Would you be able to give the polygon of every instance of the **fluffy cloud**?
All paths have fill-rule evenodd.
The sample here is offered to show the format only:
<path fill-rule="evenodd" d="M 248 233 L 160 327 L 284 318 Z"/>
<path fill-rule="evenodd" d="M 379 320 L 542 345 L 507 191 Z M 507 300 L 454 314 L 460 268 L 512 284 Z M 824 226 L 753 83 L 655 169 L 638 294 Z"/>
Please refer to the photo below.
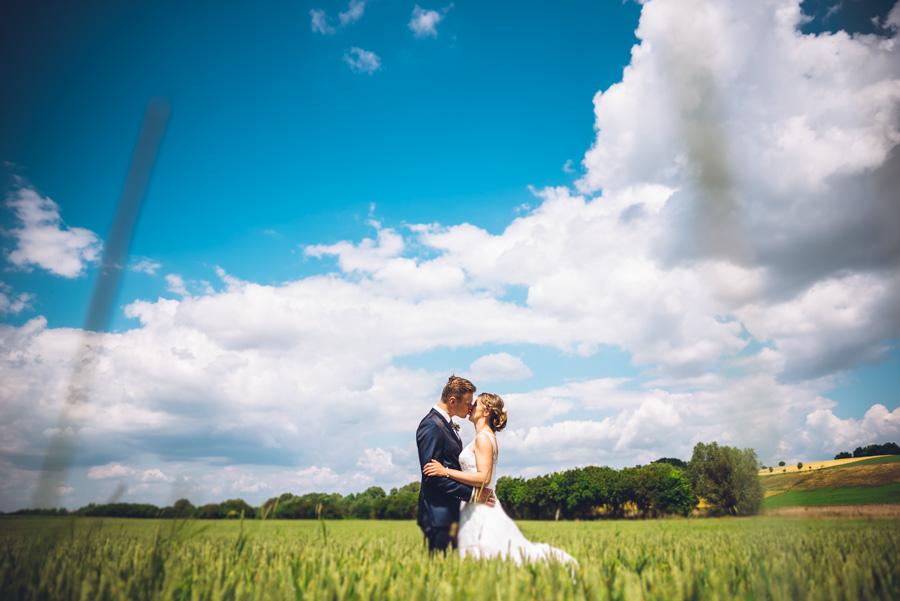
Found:
<path fill-rule="evenodd" d="M 50 199 L 42 196 L 30 188 L 20 187 L 7 197 L 6 206 L 12 208 L 22 225 L 8 232 L 16 241 L 16 248 L 8 253 L 7 258 L 12 265 L 25 269 L 36 266 L 63 277 L 74 278 L 82 274 L 86 264 L 96 261 L 99 257 L 102 245 L 98 236 L 92 231 L 77 227 L 66 227 L 61 219 L 58 205 Z"/>
<path fill-rule="evenodd" d="M 361 468 L 366 473 L 382 475 L 389 475 L 395 473 L 398 468 L 394 464 L 392 458 L 392 453 L 379 448 L 375 449 L 368 448 L 364 450 L 364 454 L 357 463 L 357 466 Z"/>
<path fill-rule="evenodd" d="M 189 294 L 185 286 L 185 282 L 181 276 L 177 274 L 167 274 L 165 277 L 168 291 L 181 296 L 186 296 Z"/>
<path fill-rule="evenodd" d="M 156 482 L 171 483 L 175 481 L 174 478 L 165 474 L 158 468 L 153 468 L 144 471 L 140 478 L 142 482 Z"/>
<path fill-rule="evenodd" d="M 131 270 L 136 272 L 145 273 L 149 275 L 155 275 L 157 270 L 162 266 L 161 264 L 148 258 L 144 257 L 139 259 L 136 263 L 131 266 Z"/>
<path fill-rule="evenodd" d="M 34 298 L 32 294 L 28 293 L 21 293 L 17 294 L 13 293 L 12 288 L 0 281 L 0 315 L 7 315 L 9 314 L 16 315 L 28 307 L 30 302 Z"/>
<path fill-rule="evenodd" d="M 426 10 L 415 4 L 411 19 L 408 24 L 409 29 L 414 33 L 415 37 L 422 38 L 430 36 L 436 38 L 438 34 L 436 28 L 437 24 L 443 19 L 446 13 L 453 4 L 439 12 L 434 10 Z"/>
<path fill-rule="evenodd" d="M 881 443 L 897 440 L 900 435 L 900 408 L 890 411 L 884 405 L 876 404 L 868 410 L 862 420 L 849 419 L 843 420 L 834 415 L 830 409 L 820 409 L 808 414 L 802 436 L 804 441 L 811 450 L 819 450 L 824 454 L 830 453 L 833 448 L 852 452 L 855 448 L 876 442 Z"/>
<path fill-rule="evenodd" d="M 475 360 L 470 366 L 466 377 L 477 382 L 491 382 L 517 380 L 532 377 L 532 372 L 522 360 L 507 353 L 501 352 L 483 356 Z"/>
<path fill-rule="evenodd" d="M 597 136 L 583 163 L 587 174 L 578 182 L 579 190 L 611 197 L 638 182 L 665 187 L 672 193 L 659 215 L 650 256 L 661 266 L 719 263 L 729 267 L 705 274 L 703 281 L 718 293 L 719 306 L 743 321 L 754 336 L 786 350 L 787 367 L 797 376 L 812 377 L 884 356 L 883 341 L 900 335 L 900 314 L 891 300 L 900 291 L 896 263 L 900 242 L 894 223 L 900 221 L 896 176 L 900 135 L 900 69 L 895 40 L 843 34 L 801 35 L 796 31 L 803 18 L 798 1 L 782 0 L 755 3 L 686 1 L 645 3 L 637 34 L 643 42 L 634 48 L 622 81 L 594 97 Z M 746 273 L 747 291 L 739 292 L 734 283 L 720 279 L 727 272 Z M 647 211 L 635 209 L 638 220 L 647 221 Z"/>
<path fill-rule="evenodd" d="M 372 223 L 378 230 L 377 242 L 369 238 L 364 239 L 357 245 L 344 241 L 331 245 L 315 245 L 304 247 L 304 253 L 308 256 L 320 258 L 326 255 L 333 255 L 338 257 L 340 267 L 345 272 L 373 272 L 385 266 L 389 260 L 399 256 L 405 248 L 403 238 L 391 229 L 381 229 L 379 223 Z"/>
<path fill-rule="evenodd" d="M 362 18 L 365 8 L 366 0 L 350 0 L 348 11 L 339 13 L 339 19 L 342 26 L 344 26 L 357 21 Z"/>
<path fill-rule="evenodd" d="M 318 490 L 331 488 L 339 481 L 339 477 L 329 468 L 320 468 L 314 466 L 306 469 L 297 471 L 295 474 L 303 485 L 302 488 L 307 488 L 310 490 Z"/>
<path fill-rule="evenodd" d="M 344 54 L 343 59 L 351 68 L 354 72 L 362 72 L 371 74 L 381 68 L 381 59 L 373 52 L 361 49 L 362 48 L 354 47 Z"/>
<path fill-rule="evenodd" d="M 311 28 L 313 32 L 325 35 L 330 35 L 335 33 L 335 28 L 327 23 L 326 10 L 316 9 L 310 9 L 311 23 Z"/>
<path fill-rule="evenodd" d="M 100 479 L 121 478 L 133 476 L 137 471 L 131 468 L 118 463 L 113 462 L 102 466 L 94 466 L 89 469 L 87 475 L 88 479 Z"/>

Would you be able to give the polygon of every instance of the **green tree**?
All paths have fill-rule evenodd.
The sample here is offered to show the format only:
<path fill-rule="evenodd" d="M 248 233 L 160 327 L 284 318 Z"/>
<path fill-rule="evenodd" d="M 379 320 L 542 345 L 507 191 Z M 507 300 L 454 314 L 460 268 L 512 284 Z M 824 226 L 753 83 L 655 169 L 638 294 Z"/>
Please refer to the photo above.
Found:
<path fill-rule="evenodd" d="M 531 479 L 527 481 L 527 497 L 529 510 L 533 519 L 553 519 L 558 508 L 557 500 L 556 496 L 560 490 L 558 481 L 555 491 L 552 486 L 553 482 L 552 476 L 542 475 Z"/>
<path fill-rule="evenodd" d="M 414 482 L 397 489 L 392 489 L 390 494 L 383 498 L 383 508 L 382 517 L 385 519 L 415 519 L 417 511 L 419 488 L 420 490 L 420 482 Z"/>
<path fill-rule="evenodd" d="M 651 463 L 665 463 L 681 469 L 686 469 L 688 465 L 687 462 L 677 458 L 671 458 L 663 457 Z"/>
<path fill-rule="evenodd" d="M 698 501 L 694 493 L 688 476 L 683 470 L 661 465 L 657 466 L 652 465 L 647 468 L 654 469 L 656 482 L 653 501 L 653 515 L 680 514 L 686 516 L 696 507 Z"/>
<path fill-rule="evenodd" d="M 852 458 L 852 454 L 850 452 L 844 451 L 843 452 L 839 452 L 834 458 L 836 460 L 850 458 Z"/>
<path fill-rule="evenodd" d="M 196 512 L 196 508 L 187 498 L 183 498 L 176 501 L 173 506 L 173 517 L 180 518 L 192 517 Z"/>
<path fill-rule="evenodd" d="M 561 512 L 566 518 L 583 517 L 589 515 L 594 504 L 594 495 L 591 489 L 591 482 L 589 473 L 585 469 L 579 468 L 564 471 L 556 480 L 561 496 Z"/>
<path fill-rule="evenodd" d="M 219 503 L 216 513 L 216 518 L 239 518 L 242 514 L 247 519 L 254 519 L 256 510 L 242 499 L 230 499 L 220 504 Z"/>
<path fill-rule="evenodd" d="M 633 503 L 638 510 L 646 518 L 652 505 L 654 489 L 654 485 L 651 473 L 644 468 L 638 467 L 632 468 L 623 468 L 620 472 L 622 489 L 621 491 L 625 501 Z"/>
<path fill-rule="evenodd" d="M 212 504 L 207 504 L 197 509 L 196 517 L 200 519 L 218 519 L 218 511 L 219 505 L 214 503 L 210 503 Z"/>
<path fill-rule="evenodd" d="M 383 498 L 387 496 L 383 488 L 376 486 L 372 486 L 367 489 L 364 494 L 374 499 L 379 498 Z"/>
<path fill-rule="evenodd" d="M 506 513 L 515 519 L 527 519 L 531 517 L 528 511 L 528 503 L 526 499 L 526 481 L 522 478 L 512 478 L 507 476 L 503 476 L 497 479 L 495 494 L 500 501 Z"/>
<path fill-rule="evenodd" d="M 693 455 L 688 468 L 689 477 L 695 494 L 707 500 L 715 513 L 735 515 L 752 515 L 760 510 L 764 497 L 763 489 L 757 474 L 758 461 L 755 451 L 751 449 L 741 450 L 733 447 L 719 446 L 715 441 L 709 444 L 699 443 L 694 447 Z"/>

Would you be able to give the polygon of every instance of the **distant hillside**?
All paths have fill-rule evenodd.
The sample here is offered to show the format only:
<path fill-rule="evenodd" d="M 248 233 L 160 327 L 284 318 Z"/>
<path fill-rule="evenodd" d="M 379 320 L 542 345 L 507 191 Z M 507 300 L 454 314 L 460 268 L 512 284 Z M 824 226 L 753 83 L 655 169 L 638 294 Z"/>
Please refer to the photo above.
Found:
<path fill-rule="evenodd" d="M 808 471 L 821 469 L 844 465 L 874 459 L 879 457 L 858 457 L 854 458 L 849 458 L 805 463 L 798 469 L 796 464 L 776 467 L 763 469 L 758 472 L 760 476 L 765 476 L 776 475 L 786 473 L 795 473 L 799 471 L 807 472 Z M 887 455 L 882 457 L 897 457 L 895 456 Z"/>
<path fill-rule="evenodd" d="M 900 456 L 891 455 L 877 457 L 848 459 L 808 464 L 814 469 L 797 470 L 795 465 L 793 470 L 779 473 L 780 467 L 770 474 L 767 469 L 759 474 L 767 497 L 763 508 L 768 509 L 797 506 L 853 505 L 883 503 L 900 503 Z"/>

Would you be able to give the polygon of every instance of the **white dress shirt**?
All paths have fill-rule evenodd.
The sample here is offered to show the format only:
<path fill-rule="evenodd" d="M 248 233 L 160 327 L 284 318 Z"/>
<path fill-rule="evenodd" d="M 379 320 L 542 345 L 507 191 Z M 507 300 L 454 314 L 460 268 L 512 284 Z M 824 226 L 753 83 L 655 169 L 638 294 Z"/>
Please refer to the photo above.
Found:
<path fill-rule="evenodd" d="M 454 433 L 459 441 L 461 442 L 461 439 L 448 413 L 443 409 L 436 405 L 435 404 L 434 408 L 450 425 Z"/>

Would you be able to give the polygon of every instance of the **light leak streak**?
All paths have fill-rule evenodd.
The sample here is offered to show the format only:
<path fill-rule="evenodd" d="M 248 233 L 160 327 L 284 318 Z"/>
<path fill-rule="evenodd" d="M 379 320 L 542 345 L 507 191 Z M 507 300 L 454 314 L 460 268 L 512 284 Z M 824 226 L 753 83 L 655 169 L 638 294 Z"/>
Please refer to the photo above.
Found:
<path fill-rule="evenodd" d="M 56 428 L 52 434 L 39 476 L 32 507 L 52 508 L 57 506 L 61 489 L 65 486 L 77 446 L 78 434 L 82 426 L 89 402 L 94 373 L 99 359 L 96 348 L 100 346 L 108 326 L 126 262 L 129 248 L 170 113 L 169 101 L 154 97 L 148 104 L 131 163 L 106 241 L 98 275 L 85 321 L 81 342 L 72 363 L 72 369 Z"/>

